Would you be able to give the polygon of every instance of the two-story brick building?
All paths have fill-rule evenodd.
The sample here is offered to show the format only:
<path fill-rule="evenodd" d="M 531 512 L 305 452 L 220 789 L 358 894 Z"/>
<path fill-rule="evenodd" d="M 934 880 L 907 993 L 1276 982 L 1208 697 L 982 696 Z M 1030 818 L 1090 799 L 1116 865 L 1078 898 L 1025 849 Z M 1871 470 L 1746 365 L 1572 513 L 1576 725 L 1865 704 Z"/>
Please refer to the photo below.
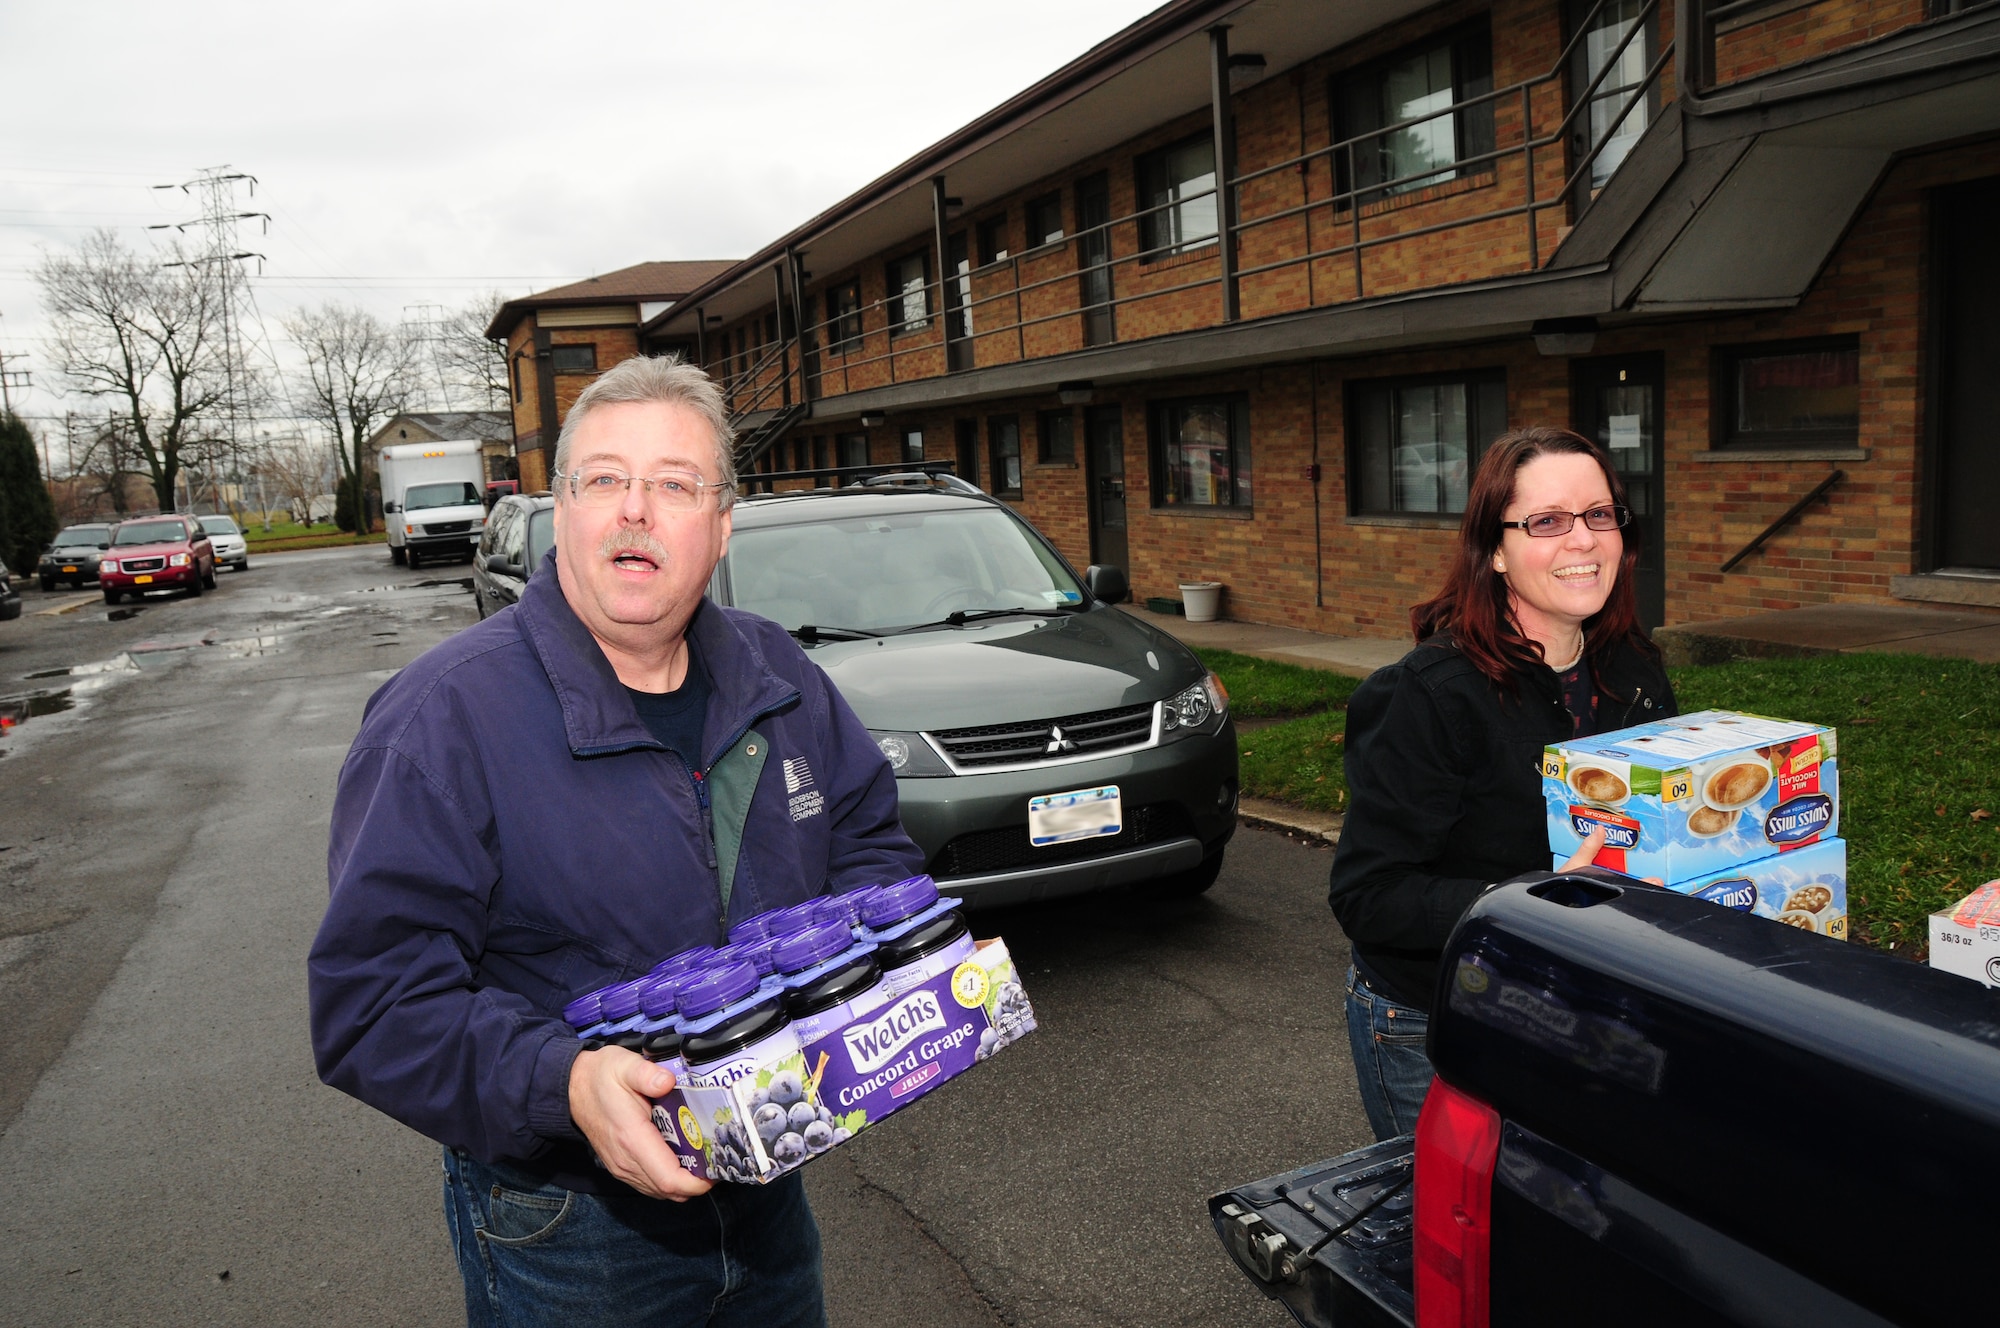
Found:
<path fill-rule="evenodd" d="M 504 303 L 487 330 L 487 337 L 505 344 L 509 372 L 514 450 L 524 492 L 547 488 L 548 464 L 558 431 L 569 406 L 594 375 L 638 353 L 640 323 L 661 315 L 694 288 L 736 266 L 731 260 L 693 260 L 642 263 Z"/>
<path fill-rule="evenodd" d="M 753 471 L 938 459 L 1018 505 L 1076 561 L 1126 564 L 1139 595 L 1173 595 L 1177 581 L 1224 581 L 1231 616 L 1349 634 L 1400 635 L 1408 606 L 1438 584 L 1472 467 L 1485 443 L 1509 425 L 1564 423 L 1605 441 L 1628 481 L 1643 549 L 1641 603 L 1654 624 L 1834 601 L 2000 602 L 2000 163 L 2000 5 L 1934 0 L 1355 0 L 1178 0 L 709 281 L 637 330 L 648 346 L 692 352 L 729 385 Z"/>

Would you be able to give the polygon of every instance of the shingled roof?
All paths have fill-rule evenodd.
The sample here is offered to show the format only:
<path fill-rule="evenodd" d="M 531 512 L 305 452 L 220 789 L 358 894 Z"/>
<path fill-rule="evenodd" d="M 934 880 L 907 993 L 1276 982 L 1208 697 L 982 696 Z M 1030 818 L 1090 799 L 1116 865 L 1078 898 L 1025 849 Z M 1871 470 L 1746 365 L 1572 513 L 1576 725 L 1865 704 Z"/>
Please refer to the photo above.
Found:
<path fill-rule="evenodd" d="M 489 338 L 505 339 L 524 316 L 540 308 L 584 306 L 606 302 L 623 303 L 674 301 L 736 265 L 734 260 L 684 260 L 644 262 L 503 303 L 486 332 Z"/>

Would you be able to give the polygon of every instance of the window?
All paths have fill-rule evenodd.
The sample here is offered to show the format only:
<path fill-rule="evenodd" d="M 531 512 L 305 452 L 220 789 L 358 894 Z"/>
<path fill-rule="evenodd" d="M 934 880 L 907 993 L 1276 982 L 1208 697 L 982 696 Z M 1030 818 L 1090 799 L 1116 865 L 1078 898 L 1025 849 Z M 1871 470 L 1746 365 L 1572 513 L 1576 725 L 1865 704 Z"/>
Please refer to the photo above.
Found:
<path fill-rule="evenodd" d="M 1721 417 L 1716 434 L 1718 447 L 1763 448 L 1857 446 L 1860 397 L 1858 337 L 1842 337 L 1803 342 L 1719 348 L 1716 400 Z"/>
<path fill-rule="evenodd" d="M 1010 256 L 1007 233 L 1007 214 L 1003 212 L 979 222 L 977 228 L 978 261 L 982 266 L 1005 260 Z"/>
<path fill-rule="evenodd" d="M 956 475 L 975 486 L 979 483 L 978 449 L 977 444 L 977 421 L 969 419 L 955 420 Z"/>
<path fill-rule="evenodd" d="M 809 440 L 803 436 L 794 439 L 792 444 L 793 464 L 792 469 L 802 471 L 808 468 L 811 460 L 809 452 L 810 444 Z"/>
<path fill-rule="evenodd" d="M 1074 414 L 1068 410 L 1042 412 L 1038 418 L 1038 436 L 1037 459 L 1042 464 L 1074 464 L 1075 457 L 1074 440 Z"/>
<path fill-rule="evenodd" d="M 1110 213 L 1107 172 L 1097 172 L 1076 184 L 1076 205 L 1078 232 L 1079 301 L 1084 311 L 1083 321 L 1084 345 L 1105 345 L 1115 340 L 1115 328 L 1109 223 Z"/>
<path fill-rule="evenodd" d="M 1577 118 L 1571 132 L 1577 160 L 1601 143 L 1602 149 L 1592 162 L 1587 183 L 1580 181 L 1580 206 L 1612 177 L 1657 112 L 1657 89 L 1650 90 L 1627 110 L 1627 103 L 1640 91 L 1654 56 L 1653 21 L 1643 0 L 1568 0 L 1571 30 L 1588 22 L 1572 60 L 1572 81 L 1578 95 L 1602 74 L 1586 114 Z M 1625 41 L 1643 14 L 1647 18 L 1645 29 Z M 1615 67 L 1607 70 L 1616 55 Z"/>
<path fill-rule="evenodd" d="M 1153 501 L 1156 506 L 1248 508 L 1252 503 L 1248 397 L 1234 396 L 1156 403 L 1152 410 L 1152 467 Z"/>
<path fill-rule="evenodd" d="M 811 439 L 811 449 L 812 469 L 822 471 L 828 469 L 828 454 L 827 439 L 823 436 L 817 436 Z M 815 487 L 830 487 L 828 478 L 822 474 L 814 479 Z"/>
<path fill-rule="evenodd" d="M 927 330 L 929 326 L 926 269 L 926 255 L 916 254 L 890 263 L 887 268 L 888 320 L 892 334 L 906 334 Z"/>
<path fill-rule="evenodd" d="M 524 396 L 523 375 L 521 371 L 519 355 L 509 360 L 509 368 L 513 389 L 513 400 L 517 403 L 521 402 Z"/>
<path fill-rule="evenodd" d="M 1137 159 L 1138 201 L 1145 212 L 1140 219 L 1141 245 L 1146 259 L 1157 260 L 1213 240 L 1217 234 L 1217 198 L 1215 192 L 1214 142 L 1211 135 L 1203 133 Z"/>
<path fill-rule="evenodd" d="M 1492 152 L 1495 142 L 1492 102 L 1483 102 L 1454 111 L 1452 105 L 1492 90 L 1490 35 L 1483 21 L 1341 77 L 1334 94 L 1336 142 L 1357 138 L 1352 154 L 1355 179 L 1347 178 L 1348 153 L 1334 154 L 1342 192 L 1363 191 L 1362 203 L 1492 169 L 1490 160 L 1457 167 L 1457 163 Z"/>
<path fill-rule="evenodd" d="M 596 372 L 596 352 L 594 344 L 577 345 L 556 345 L 551 348 L 552 367 L 554 372 L 562 374 L 588 374 Z"/>
<path fill-rule="evenodd" d="M 1061 241 L 1064 237 L 1060 193 L 1051 193 L 1031 200 L 1026 204 L 1027 245 L 1030 250 Z"/>
<path fill-rule="evenodd" d="M 835 443 L 838 460 L 837 464 L 842 467 L 866 467 L 869 463 L 869 442 L 866 433 L 844 433 L 836 436 Z"/>
<path fill-rule="evenodd" d="M 999 496 L 1018 498 L 1022 495 L 1022 480 L 1019 424 L 1016 415 L 992 416 L 988 421 L 988 436 L 992 492 Z"/>
<path fill-rule="evenodd" d="M 1506 429 L 1505 375 L 1498 370 L 1398 380 L 1352 381 L 1346 385 L 1349 413 L 1351 510 L 1356 514 L 1462 513 L 1472 473 L 1486 445 Z"/>
<path fill-rule="evenodd" d="M 902 433 L 902 460 L 912 463 L 920 463 L 925 459 L 924 442 L 924 434 L 921 428 L 905 428 Z"/>
<path fill-rule="evenodd" d="M 839 353 L 847 353 L 858 348 L 863 332 L 859 281 L 855 280 L 841 286 L 830 289 L 826 294 L 829 331 L 829 349 Z"/>

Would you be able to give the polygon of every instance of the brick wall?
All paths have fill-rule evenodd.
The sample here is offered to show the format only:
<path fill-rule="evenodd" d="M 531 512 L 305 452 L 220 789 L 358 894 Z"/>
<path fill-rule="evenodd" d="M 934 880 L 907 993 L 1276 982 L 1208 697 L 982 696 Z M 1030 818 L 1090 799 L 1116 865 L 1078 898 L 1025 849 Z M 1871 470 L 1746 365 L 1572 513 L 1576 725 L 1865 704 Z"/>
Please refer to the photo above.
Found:
<path fill-rule="evenodd" d="M 1926 0 L 1821 0 L 1817 2 L 1783 9 L 1767 17 L 1750 16 L 1751 21 L 1717 34 L 1715 61 L 1717 84 L 1740 80 L 1852 46 L 1925 20 Z"/>

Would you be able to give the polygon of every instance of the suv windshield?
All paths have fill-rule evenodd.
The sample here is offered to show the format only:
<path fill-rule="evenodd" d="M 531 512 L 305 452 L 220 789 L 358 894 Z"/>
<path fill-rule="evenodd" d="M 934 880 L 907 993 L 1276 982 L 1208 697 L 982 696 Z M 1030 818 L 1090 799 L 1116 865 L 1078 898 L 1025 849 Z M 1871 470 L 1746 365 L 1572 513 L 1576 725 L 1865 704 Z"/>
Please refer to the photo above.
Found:
<path fill-rule="evenodd" d="M 170 542 L 183 542 L 187 537 L 185 526 L 179 520 L 123 523 L 118 529 L 112 543 L 117 546 L 128 546 Z"/>
<path fill-rule="evenodd" d="M 1046 611 L 1082 605 L 1083 590 L 1055 555 L 1006 511 L 984 509 L 898 513 L 748 530 L 739 527 L 732 537 L 728 557 L 732 603 L 794 629 L 807 625 L 877 630 L 935 621 L 952 612 L 1023 608 Z"/>
<path fill-rule="evenodd" d="M 240 530 L 231 517 L 218 515 L 202 517 L 200 523 L 204 531 L 211 534 L 239 534 Z"/>
<path fill-rule="evenodd" d="M 529 517 L 526 542 L 524 568 L 531 577 L 553 542 L 553 508 L 545 508 L 531 513 Z"/>
<path fill-rule="evenodd" d="M 92 546 L 109 541 L 109 526 L 101 525 L 81 525 L 67 528 L 59 532 L 52 543 L 58 547 Z"/>
<path fill-rule="evenodd" d="M 411 510 L 466 505 L 484 505 L 476 487 L 471 482 L 444 482 L 410 486 L 406 493 L 405 510 Z"/>

